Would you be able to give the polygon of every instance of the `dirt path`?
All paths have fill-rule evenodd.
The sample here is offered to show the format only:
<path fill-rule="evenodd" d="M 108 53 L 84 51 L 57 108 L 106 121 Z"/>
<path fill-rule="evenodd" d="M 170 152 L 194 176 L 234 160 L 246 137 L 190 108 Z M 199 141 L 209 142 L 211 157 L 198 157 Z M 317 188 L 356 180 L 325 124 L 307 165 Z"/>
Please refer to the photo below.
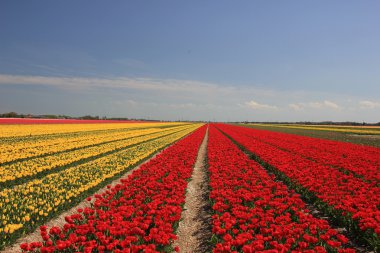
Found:
<path fill-rule="evenodd" d="M 15 243 L 7 247 L 3 250 L 0 250 L 0 253 L 17 253 L 22 252 L 19 245 L 26 242 L 29 243 L 43 240 L 41 239 L 39 227 L 37 229 L 33 232 L 28 234 L 23 237 L 19 238 Z M 77 213 L 77 209 L 80 208 L 90 207 L 90 202 L 85 199 L 74 207 L 62 213 L 57 217 L 44 224 L 50 228 L 56 226 L 62 227 L 66 222 L 64 217 Z M 134 171 L 140 168 L 141 166 L 157 156 L 159 154 L 169 147 L 173 145 L 193 132 L 191 132 L 168 146 L 164 149 L 154 155 L 139 165 L 133 168 L 117 179 L 108 184 L 112 187 L 120 183 L 121 183 L 121 179 L 126 179 Z M 109 189 L 105 186 L 90 196 L 94 196 L 96 194 L 101 194 Z M 94 201 L 94 198 L 91 199 Z"/>
<path fill-rule="evenodd" d="M 192 174 L 191 181 L 188 183 L 186 196 L 186 200 L 183 211 L 181 216 L 182 220 L 179 224 L 177 232 L 178 239 L 175 241 L 174 246 L 179 246 L 181 252 L 209 252 L 211 251 L 209 242 L 211 238 L 211 224 L 212 224 L 210 211 L 212 210 L 209 201 L 209 194 L 208 175 L 206 163 L 207 157 L 207 152 L 208 130 L 207 131 L 205 137 L 200 147 L 196 163 Z"/>

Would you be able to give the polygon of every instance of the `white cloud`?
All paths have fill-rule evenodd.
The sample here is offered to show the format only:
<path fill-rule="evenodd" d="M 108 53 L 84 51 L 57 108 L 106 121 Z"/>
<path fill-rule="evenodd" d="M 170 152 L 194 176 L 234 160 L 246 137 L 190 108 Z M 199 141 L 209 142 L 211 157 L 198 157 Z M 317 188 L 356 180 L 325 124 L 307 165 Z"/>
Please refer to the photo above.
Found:
<path fill-rule="evenodd" d="M 249 108 L 261 110 L 261 109 L 278 110 L 278 107 L 276 106 L 264 104 L 261 104 L 253 100 L 252 100 L 248 102 L 245 102 L 245 106 L 249 107 Z"/>
<path fill-rule="evenodd" d="M 189 80 L 164 79 L 144 78 L 130 78 L 126 77 L 110 78 L 97 78 L 75 77 L 59 77 L 37 76 L 7 75 L 0 74 L 0 84 L 12 84 L 35 85 L 53 86 L 65 89 L 74 89 L 105 88 L 121 88 L 143 90 L 153 90 L 172 92 L 180 91 L 187 92 L 213 92 L 217 91 L 223 94 L 227 94 L 235 89 L 233 86 L 227 87 L 209 83 Z"/>
<path fill-rule="evenodd" d="M 13 110 L 23 113 L 70 114 L 70 115 L 85 114 L 121 116 L 125 115 L 138 118 L 147 117 L 161 119 L 182 119 L 227 120 L 287 121 L 301 121 L 305 120 L 314 121 L 331 120 L 344 121 L 348 120 L 374 122 L 380 117 L 379 110 L 359 110 L 363 109 L 380 108 L 380 102 L 372 101 L 367 98 L 347 96 L 340 94 L 291 90 L 280 90 L 260 88 L 254 85 L 224 85 L 199 81 L 170 79 L 118 77 L 109 78 L 44 76 L 0 75 L 0 110 Z M 54 89 L 46 89 L 41 93 L 41 89 L 35 92 L 31 89 L 11 88 L 13 86 L 22 85 L 54 87 Z M 53 97 L 56 105 L 50 106 Z M 90 104 L 96 100 L 96 105 Z M 68 100 L 76 103 L 67 103 Z"/>
<path fill-rule="evenodd" d="M 364 100 L 359 102 L 360 108 L 365 109 L 371 109 L 380 108 L 380 102 L 376 102 L 367 100 Z"/>
<path fill-rule="evenodd" d="M 325 107 L 330 108 L 337 110 L 339 110 L 342 108 L 335 103 L 327 100 L 326 99 L 323 103 Z"/>
<path fill-rule="evenodd" d="M 294 110 L 299 111 L 304 109 L 304 107 L 300 104 L 289 104 L 289 107 Z"/>
<path fill-rule="evenodd" d="M 325 100 L 321 102 L 317 101 L 316 102 L 300 103 L 292 103 L 288 105 L 291 109 L 298 111 L 303 110 L 307 108 L 318 109 L 332 109 L 337 110 L 337 111 L 342 109 L 342 107 L 338 105 L 338 104 L 328 100 Z"/>

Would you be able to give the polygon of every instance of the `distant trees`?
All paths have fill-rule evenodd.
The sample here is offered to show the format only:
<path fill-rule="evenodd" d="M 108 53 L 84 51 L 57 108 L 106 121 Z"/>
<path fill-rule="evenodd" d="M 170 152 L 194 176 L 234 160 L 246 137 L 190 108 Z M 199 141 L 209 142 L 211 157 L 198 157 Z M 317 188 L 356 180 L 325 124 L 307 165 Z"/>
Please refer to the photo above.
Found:
<path fill-rule="evenodd" d="M 15 112 L 7 112 L 9 113 L 0 114 L 0 117 L 5 118 L 24 118 L 24 115 L 20 115 Z"/>
<path fill-rule="evenodd" d="M 86 115 L 85 116 L 73 117 L 65 115 L 46 114 L 42 115 L 23 114 L 19 114 L 15 112 L 9 112 L 1 114 L 0 113 L 0 118 L 31 118 L 50 119 L 74 119 L 93 120 L 97 120 L 101 119 L 106 120 L 108 119 L 113 120 L 132 120 L 126 117 L 109 118 L 106 116 L 101 116 L 103 117 L 98 116 Z M 143 120 L 145 119 L 140 119 Z"/>
<path fill-rule="evenodd" d="M 95 116 L 88 115 L 84 116 L 78 117 L 78 119 L 91 120 L 99 120 L 99 116 Z"/>

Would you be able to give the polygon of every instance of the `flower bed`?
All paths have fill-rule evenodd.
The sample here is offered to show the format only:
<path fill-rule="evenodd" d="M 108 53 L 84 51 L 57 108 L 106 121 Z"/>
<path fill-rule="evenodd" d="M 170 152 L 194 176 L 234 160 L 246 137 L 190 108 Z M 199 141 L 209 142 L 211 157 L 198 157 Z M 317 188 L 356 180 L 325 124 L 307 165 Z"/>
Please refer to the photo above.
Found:
<path fill-rule="evenodd" d="M 241 133 L 245 128 L 220 124 L 218 127 L 229 136 L 256 156 L 256 159 L 261 161 L 267 168 L 271 170 L 304 196 L 315 202 L 323 212 L 329 215 L 354 233 L 364 241 L 376 249 L 380 249 L 380 241 L 379 237 L 380 233 L 380 188 L 364 181 L 350 174 L 346 174 L 337 169 L 307 159 L 299 155 L 282 150 L 264 142 Z"/>
<path fill-rule="evenodd" d="M 43 252 L 67 251 L 94 252 L 169 252 L 173 250 L 171 244 L 176 237 L 175 232 L 179 222 L 185 198 L 185 191 L 195 163 L 199 147 L 205 135 L 206 127 L 204 126 L 187 137 L 168 148 L 134 172 L 126 179 L 103 194 L 94 196 L 95 200 L 91 208 L 86 208 L 73 215 L 66 217 L 66 223 L 62 228 L 54 227 L 50 229 L 41 226 L 41 234 L 43 241 L 29 244 L 21 244 L 21 248 L 25 251 L 37 250 Z"/>
<path fill-rule="evenodd" d="M 288 189 L 284 184 L 274 181 L 274 177 L 269 176 L 265 170 L 257 163 L 249 158 L 233 143 L 212 125 L 209 132 L 208 155 L 211 188 L 210 197 L 213 203 L 213 234 L 214 252 L 325 252 L 329 251 L 346 252 L 355 252 L 355 250 L 344 248 L 347 238 L 330 227 L 326 220 L 318 219 L 314 217 L 309 213 L 299 195 Z"/>
<path fill-rule="evenodd" d="M 240 128 L 239 133 L 266 143 L 273 145 L 278 148 L 303 156 L 319 163 L 344 170 L 347 173 L 351 173 L 356 176 L 365 180 L 370 181 L 376 184 L 380 184 L 380 149 L 373 147 L 354 144 L 307 137 L 287 134 L 263 130 L 259 130 L 250 128 Z"/>

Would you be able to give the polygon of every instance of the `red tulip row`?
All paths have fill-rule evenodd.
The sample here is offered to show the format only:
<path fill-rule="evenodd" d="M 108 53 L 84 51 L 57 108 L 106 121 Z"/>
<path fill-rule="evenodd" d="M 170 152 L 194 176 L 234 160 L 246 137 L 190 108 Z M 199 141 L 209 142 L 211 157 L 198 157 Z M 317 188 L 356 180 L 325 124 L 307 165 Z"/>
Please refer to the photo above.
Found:
<path fill-rule="evenodd" d="M 49 230 L 44 226 L 40 228 L 43 241 L 27 244 L 21 244 L 22 251 L 59 252 L 170 252 L 174 249 L 171 245 L 176 236 L 174 234 L 181 216 L 182 208 L 185 201 L 185 190 L 187 186 L 187 181 L 191 176 L 192 170 L 196 160 L 198 150 L 206 131 L 205 125 L 187 137 L 168 148 L 151 160 L 132 173 L 127 179 L 121 180 L 121 183 L 111 188 L 101 195 L 95 195 L 95 200 L 90 208 L 78 209 L 78 213 L 65 218 L 67 223 L 61 228 L 53 227 Z"/>
<path fill-rule="evenodd" d="M 247 128 L 219 124 L 218 128 L 228 135 L 238 143 L 257 156 L 268 165 L 284 175 L 296 186 L 300 186 L 301 191 L 306 195 L 314 196 L 324 206 L 325 212 L 335 216 L 350 229 L 354 229 L 357 225 L 364 235 L 365 239 L 375 248 L 380 247 L 380 242 L 379 238 L 380 234 L 380 188 L 365 182 L 351 175 L 346 175 L 338 170 L 322 164 L 310 160 L 296 154 L 284 151 L 255 138 L 251 138 L 241 132 L 253 131 Z"/>
<path fill-rule="evenodd" d="M 263 130 L 245 128 L 240 131 L 240 133 L 267 143 L 288 151 L 298 154 L 322 164 L 329 165 L 333 167 L 345 169 L 346 170 L 375 183 L 375 185 L 380 183 L 380 149 L 368 146 L 362 146 L 350 143 L 340 142 L 287 134 Z"/>
<path fill-rule="evenodd" d="M 211 188 L 210 197 L 213 203 L 212 209 L 214 210 L 212 230 L 213 234 L 214 252 L 325 252 L 329 251 L 348 252 L 355 252 L 355 250 L 344 248 L 347 238 L 330 227 L 327 221 L 315 218 L 305 209 L 305 205 L 298 194 L 288 190 L 284 184 L 277 182 L 257 163 L 249 158 L 233 143 L 213 126 L 209 128 L 208 159 L 210 175 L 210 184 Z"/>

